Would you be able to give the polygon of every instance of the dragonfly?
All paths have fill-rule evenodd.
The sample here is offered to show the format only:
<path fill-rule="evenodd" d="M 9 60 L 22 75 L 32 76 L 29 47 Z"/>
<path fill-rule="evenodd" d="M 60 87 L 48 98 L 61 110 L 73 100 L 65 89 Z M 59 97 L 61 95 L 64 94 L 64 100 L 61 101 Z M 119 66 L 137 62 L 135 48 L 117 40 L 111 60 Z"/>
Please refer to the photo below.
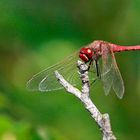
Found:
<path fill-rule="evenodd" d="M 57 80 L 55 76 L 55 71 L 58 71 L 68 82 L 74 86 L 78 85 L 80 79 L 77 70 L 77 60 L 80 59 L 86 63 L 89 67 L 88 71 L 93 74 L 93 78 L 91 75 L 90 79 L 94 80 L 94 76 L 101 80 L 103 84 L 103 88 L 106 96 L 107 95 L 109 94 L 111 89 L 113 89 L 117 96 L 117 97 L 121 99 L 123 97 L 125 89 L 123 80 L 115 59 L 115 53 L 119 52 L 135 50 L 140 50 L 140 45 L 134 46 L 122 46 L 118 45 L 105 41 L 99 40 L 97 40 L 81 48 L 80 51 L 76 52 L 68 57 L 62 61 L 34 75 L 27 83 L 27 87 L 29 90 L 36 91 L 46 92 L 56 90 L 62 89 L 63 88 Z"/>

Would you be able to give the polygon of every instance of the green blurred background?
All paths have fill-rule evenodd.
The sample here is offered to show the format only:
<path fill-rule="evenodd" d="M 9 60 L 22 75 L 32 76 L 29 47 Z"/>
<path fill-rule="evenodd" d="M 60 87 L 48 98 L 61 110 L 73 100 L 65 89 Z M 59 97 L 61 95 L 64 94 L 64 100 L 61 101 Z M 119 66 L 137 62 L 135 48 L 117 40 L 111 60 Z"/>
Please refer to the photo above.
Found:
<path fill-rule="evenodd" d="M 109 41 L 113 43 L 124 45 L 135 45 L 140 44 L 140 0 L 78 0 L 76 1 L 56 0 L 0 0 L 0 140 L 94 140 L 102 139 L 102 137 L 98 127 L 80 102 L 72 95 L 66 94 L 65 90 L 55 91 L 54 94 L 49 93 L 45 94 L 36 93 L 32 93 L 26 90 L 25 85 L 28 79 L 37 72 L 57 62 L 81 47 L 86 44 L 99 39 Z M 116 54 L 116 58 L 125 83 L 126 92 L 123 99 L 119 100 L 113 92 L 108 96 L 105 96 L 101 85 L 96 84 L 96 93 L 91 93 L 91 97 L 102 113 L 108 112 L 111 118 L 112 128 L 117 138 L 121 140 L 136 140 L 140 139 L 140 83 L 140 52 L 123 52 L 125 53 Z"/>

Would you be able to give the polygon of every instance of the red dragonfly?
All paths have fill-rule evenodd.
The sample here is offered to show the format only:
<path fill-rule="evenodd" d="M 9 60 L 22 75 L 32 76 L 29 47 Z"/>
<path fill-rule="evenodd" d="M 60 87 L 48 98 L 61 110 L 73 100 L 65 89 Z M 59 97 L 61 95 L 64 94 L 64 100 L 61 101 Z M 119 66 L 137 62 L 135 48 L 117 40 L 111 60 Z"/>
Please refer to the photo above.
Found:
<path fill-rule="evenodd" d="M 78 78 L 79 76 L 77 70 L 77 62 L 78 58 L 82 59 L 83 61 L 89 65 L 89 71 L 93 73 L 96 73 L 96 77 L 100 79 L 102 81 L 105 94 L 108 95 L 111 89 L 111 87 L 119 98 L 122 98 L 124 93 L 124 83 L 115 59 L 114 53 L 118 52 L 134 50 L 140 50 L 140 45 L 136 46 L 122 46 L 110 43 L 105 41 L 102 41 L 98 40 L 100 41 L 95 41 L 84 47 L 74 54 L 68 57 L 64 60 L 40 72 L 33 76 L 27 83 L 27 88 L 34 91 L 40 91 L 45 92 L 49 91 L 56 90 L 63 88 L 59 83 L 56 78 L 54 73 L 56 70 L 62 75 L 63 75 L 66 80 L 70 83 L 75 86 L 75 85 L 79 84 Z M 99 62 L 99 61 L 101 57 L 101 62 Z M 91 77 L 89 78 L 93 79 L 95 78 Z"/>

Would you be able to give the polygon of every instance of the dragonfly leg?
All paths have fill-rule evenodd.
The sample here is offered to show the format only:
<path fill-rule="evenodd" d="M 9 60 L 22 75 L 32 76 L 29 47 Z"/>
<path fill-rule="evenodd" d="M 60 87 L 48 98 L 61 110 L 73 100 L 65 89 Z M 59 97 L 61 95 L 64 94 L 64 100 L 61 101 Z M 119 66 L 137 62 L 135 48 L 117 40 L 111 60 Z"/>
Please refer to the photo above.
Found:
<path fill-rule="evenodd" d="M 101 78 L 101 74 L 98 62 L 99 61 L 95 60 L 95 64 L 96 68 L 97 78 L 98 76 L 100 80 Z"/>
<path fill-rule="evenodd" d="M 93 62 L 93 60 L 90 60 L 88 67 L 88 72 Z"/>

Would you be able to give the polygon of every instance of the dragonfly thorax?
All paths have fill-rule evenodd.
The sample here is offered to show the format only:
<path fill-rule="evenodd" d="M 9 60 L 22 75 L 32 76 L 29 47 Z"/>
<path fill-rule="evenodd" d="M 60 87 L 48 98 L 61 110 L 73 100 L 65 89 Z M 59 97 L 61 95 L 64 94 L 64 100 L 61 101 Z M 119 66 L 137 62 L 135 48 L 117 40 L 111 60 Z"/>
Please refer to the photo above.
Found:
<path fill-rule="evenodd" d="M 79 55 L 80 58 L 85 62 L 86 62 L 90 61 L 93 57 L 94 53 L 93 55 L 93 52 L 91 48 L 81 48 Z"/>

